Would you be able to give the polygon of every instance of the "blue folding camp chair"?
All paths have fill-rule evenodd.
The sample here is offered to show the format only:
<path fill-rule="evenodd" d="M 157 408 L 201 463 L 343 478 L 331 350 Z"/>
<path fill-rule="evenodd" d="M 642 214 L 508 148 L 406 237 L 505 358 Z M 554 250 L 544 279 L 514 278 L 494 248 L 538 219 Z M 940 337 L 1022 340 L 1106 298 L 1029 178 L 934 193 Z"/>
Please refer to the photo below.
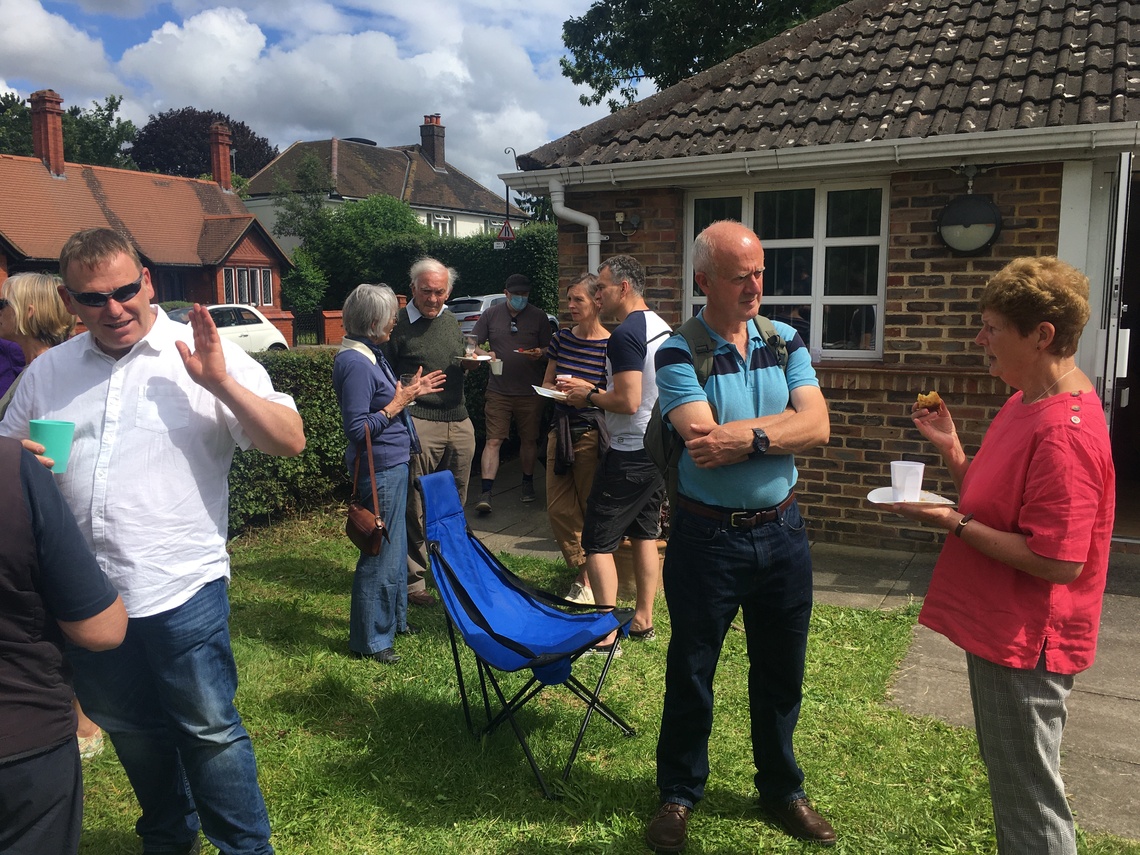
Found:
<path fill-rule="evenodd" d="M 563 685 L 586 704 L 586 711 L 561 778 L 567 780 L 594 710 L 632 737 L 635 731 L 598 697 L 618 646 L 613 644 L 592 691 L 571 673 L 574 661 L 615 629 L 625 636 L 634 612 L 628 608 L 599 611 L 532 588 L 504 567 L 469 530 L 451 471 L 444 471 L 419 478 L 424 501 L 426 536 L 432 572 L 446 613 L 460 696 L 468 729 L 477 736 L 488 734 L 505 721 L 510 723 L 546 798 L 554 797 L 542 775 L 515 714 L 546 686 Z M 456 636 L 456 628 L 475 657 L 487 723 L 478 730 L 473 723 Z M 526 669 L 533 672 L 523 687 L 507 700 L 495 672 L 516 672 Z M 493 715 L 488 683 L 499 701 L 500 710 Z"/>

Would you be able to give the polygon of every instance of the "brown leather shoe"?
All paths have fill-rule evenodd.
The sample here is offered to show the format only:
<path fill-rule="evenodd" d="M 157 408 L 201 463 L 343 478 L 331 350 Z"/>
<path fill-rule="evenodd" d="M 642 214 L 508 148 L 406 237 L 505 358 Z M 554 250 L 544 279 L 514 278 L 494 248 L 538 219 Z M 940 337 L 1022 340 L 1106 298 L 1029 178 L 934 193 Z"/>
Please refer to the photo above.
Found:
<path fill-rule="evenodd" d="M 432 606 L 437 605 L 438 601 L 433 594 L 426 590 L 421 590 L 408 593 L 408 600 L 409 604 L 419 606 Z"/>
<path fill-rule="evenodd" d="M 692 808 L 679 804 L 667 802 L 661 804 L 657 812 L 647 825 L 646 832 L 646 841 L 652 850 L 659 853 L 672 853 L 681 852 L 685 846 L 687 834 L 687 824 Z"/>
<path fill-rule="evenodd" d="M 762 810 L 775 821 L 791 836 L 797 839 L 813 842 L 822 846 L 833 846 L 836 842 L 836 834 L 829 822 L 813 809 L 805 796 L 788 803 L 761 802 Z"/>

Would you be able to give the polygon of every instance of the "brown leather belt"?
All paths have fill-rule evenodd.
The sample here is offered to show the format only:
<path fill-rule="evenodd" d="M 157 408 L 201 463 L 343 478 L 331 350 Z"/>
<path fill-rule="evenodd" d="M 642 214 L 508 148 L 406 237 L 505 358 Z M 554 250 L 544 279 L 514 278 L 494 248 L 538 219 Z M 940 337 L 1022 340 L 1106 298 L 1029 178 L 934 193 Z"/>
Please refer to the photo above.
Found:
<path fill-rule="evenodd" d="M 676 501 L 678 507 L 697 516 L 716 521 L 722 526 L 739 530 L 749 530 L 758 526 L 776 521 L 780 516 L 795 500 L 794 492 L 789 494 L 778 506 L 760 510 L 742 510 L 734 511 L 729 509 L 705 505 L 678 494 Z"/>

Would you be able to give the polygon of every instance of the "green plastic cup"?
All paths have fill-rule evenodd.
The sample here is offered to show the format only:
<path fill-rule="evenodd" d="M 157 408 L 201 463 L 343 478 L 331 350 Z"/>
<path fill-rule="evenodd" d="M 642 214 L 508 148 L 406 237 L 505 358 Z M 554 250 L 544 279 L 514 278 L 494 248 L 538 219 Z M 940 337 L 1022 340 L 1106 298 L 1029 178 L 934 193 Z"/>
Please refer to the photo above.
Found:
<path fill-rule="evenodd" d="M 32 419 L 29 424 L 30 439 L 45 446 L 44 456 L 51 458 L 55 462 L 51 470 L 57 474 L 66 472 L 72 444 L 75 426 L 74 422 L 66 421 L 39 419 Z"/>

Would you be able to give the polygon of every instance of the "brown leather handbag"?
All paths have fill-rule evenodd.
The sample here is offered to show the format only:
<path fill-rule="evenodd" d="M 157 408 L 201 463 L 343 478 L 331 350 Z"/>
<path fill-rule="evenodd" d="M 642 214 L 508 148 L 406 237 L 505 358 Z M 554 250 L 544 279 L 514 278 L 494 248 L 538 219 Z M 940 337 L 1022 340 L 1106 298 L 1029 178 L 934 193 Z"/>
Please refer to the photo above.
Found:
<path fill-rule="evenodd" d="M 366 452 L 367 456 L 373 504 L 373 508 L 379 508 L 375 482 L 375 473 L 370 433 L 366 429 L 364 445 L 359 449 L 355 461 L 352 499 L 348 507 L 345 531 L 350 540 L 364 555 L 375 556 L 379 554 L 385 541 L 390 539 L 386 525 L 378 512 L 374 512 L 357 501 L 358 494 L 357 489 L 361 455 Z"/>

